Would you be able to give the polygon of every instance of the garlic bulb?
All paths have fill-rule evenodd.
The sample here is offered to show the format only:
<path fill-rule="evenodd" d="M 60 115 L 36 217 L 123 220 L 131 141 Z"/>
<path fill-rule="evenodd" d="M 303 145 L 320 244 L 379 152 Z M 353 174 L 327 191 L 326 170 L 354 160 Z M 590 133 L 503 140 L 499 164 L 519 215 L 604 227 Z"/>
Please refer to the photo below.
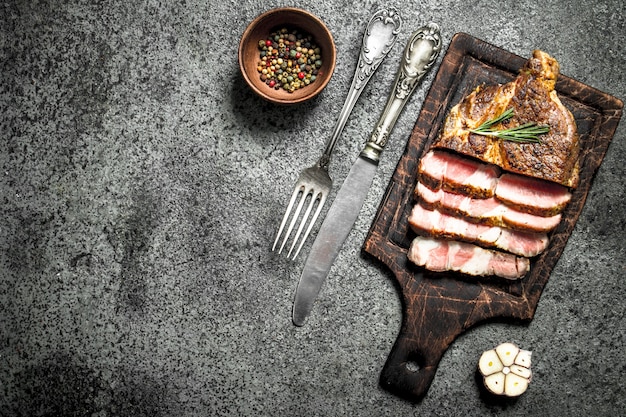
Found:
<path fill-rule="evenodd" d="M 526 350 L 521 349 L 512 343 L 502 343 L 494 349 L 486 351 L 480 356 L 478 367 L 484 381 L 485 387 L 494 394 L 515 397 L 520 395 L 526 391 L 530 382 L 532 375 L 530 368 L 531 364 L 531 352 Z"/>

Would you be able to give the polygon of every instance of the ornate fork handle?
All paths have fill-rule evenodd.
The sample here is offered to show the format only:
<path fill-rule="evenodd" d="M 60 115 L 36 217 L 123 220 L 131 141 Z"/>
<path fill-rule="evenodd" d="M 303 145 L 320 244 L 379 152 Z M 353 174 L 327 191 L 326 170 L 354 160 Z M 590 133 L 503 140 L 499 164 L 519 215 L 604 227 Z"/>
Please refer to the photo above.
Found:
<path fill-rule="evenodd" d="M 401 27 L 401 19 L 399 13 L 394 9 L 383 9 L 376 12 L 370 20 L 365 31 L 357 65 L 349 91 L 331 137 L 318 163 L 321 168 L 327 169 L 330 161 L 330 156 L 353 108 L 364 88 L 374 73 L 395 43 Z"/>
<path fill-rule="evenodd" d="M 385 108 L 374 130 L 361 155 L 377 163 L 384 148 L 388 141 L 389 135 L 398 117 L 411 94 L 422 79 L 435 62 L 441 49 L 441 41 L 439 25 L 431 22 L 414 32 L 404 50 L 403 58 L 397 73 L 393 89 L 389 97 Z"/>

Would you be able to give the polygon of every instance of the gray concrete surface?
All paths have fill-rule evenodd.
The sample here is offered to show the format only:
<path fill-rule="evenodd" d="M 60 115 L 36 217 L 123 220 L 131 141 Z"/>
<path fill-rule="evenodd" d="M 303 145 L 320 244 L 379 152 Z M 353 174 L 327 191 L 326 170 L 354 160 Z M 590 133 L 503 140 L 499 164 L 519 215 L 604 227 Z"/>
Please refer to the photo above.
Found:
<path fill-rule="evenodd" d="M 290 317 L 293 294 L 305 257 L 293 262 L 270 252 L 270 243 L 298 172 L 316 160 L 337 116 L 352 76 L 364 24 L 382 2 L 303 1 L 8 1 L 0 6 L 0 416 L 434 416 L 477 415 L 610 416 L 624 414 L 626 397 L 624 349 L 626 336 L 625 229 L 626 124 L 622 122 L 597 175 L 581 218 L 544 292 L 533 321 L 523 326 L 504 323 L 482 325 L 461 336 L 445 354 L 427 397 L 416 405 L 381 390 L 377 379 L 401 325 L 401 303 L 389 273 L 359 253 L 364 239 L 435 73 L 431 73 L 401 115 L 361 215 L 334 266 L 305 327 L 293 327 Z M 525 57 L 536 47 L 548 51 L 560 61 L 563 73 L 622 99 L 626 98 L 626 7 L 621 0 L 561 1 L 395 1 L 385 2 L 402 10 L 405 23 L 398 43 L 403 45 L 413 29 L 432 19 L 441 25 L 446 48 L 455 32 L 465 32 Z M 278 108 L 258 100 L 241 81 L 236 61 L 237 43 L 248 21 L 277 5 L 299 5 L 322 17 L 336 37 L 338 59 L 336 73 L 324 93 L 315 101 L 295 108 Z M 481 351 L 508 340 L 534 351 L 534 379 L 528 392 L 513 404 L 497 405 L 482 400 L 473 373 Z M 396 70 L 401 46 L 397 45 L 353 110 L 330 168 L 337 188 L 379 115 Z"/>

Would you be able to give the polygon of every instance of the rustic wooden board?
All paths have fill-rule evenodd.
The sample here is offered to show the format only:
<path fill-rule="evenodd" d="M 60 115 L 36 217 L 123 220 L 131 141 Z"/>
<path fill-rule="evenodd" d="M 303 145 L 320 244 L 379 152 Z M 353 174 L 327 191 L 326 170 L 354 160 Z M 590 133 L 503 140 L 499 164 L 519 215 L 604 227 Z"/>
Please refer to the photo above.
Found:
<path fill-rule="evenodd" d="M 506 318 L 522 321 L 531 320 L 544 287 L 565 246 L 583 207 L 594 176 L 602 161 L 621 117 L 623 104 L 620 100 L 565 76 L 559 76 L 556 89 L 562 101 L 572 112 L 577 121 L 583 157 L 580 186 L 574 191 L 572 200 L 564 213 L 562 222 L 550 235 L 551 243 L 545 252 L 532 260 L 530 273 L 520 281 L 511 282 L 487 278 L 472 278 L 454 273 L 433 273 L 411 264 L 407 258 L 408 247 L 414 234 L 409 228 L 407 219 L 414 202 L 413 198 L 419 160 L 423 152 L 435 138 L 449 109 L 479 84 L 505 83 L 516 77 L 518 71 L 527 59 L 510 53 L 466 34 L 460 33 L 454 36 L 427 96 L 403 154 L 397 166 L 364 244 L 364 249 L 391 269 L 401 289 L 403 306 L 403 323 L 396 342 L 381 373 L 381 385 L 393 393 L 412 401 L 419 401 L 427 392 L 443 354 L 458 335 L 472 327 L 490 320 Z"/>

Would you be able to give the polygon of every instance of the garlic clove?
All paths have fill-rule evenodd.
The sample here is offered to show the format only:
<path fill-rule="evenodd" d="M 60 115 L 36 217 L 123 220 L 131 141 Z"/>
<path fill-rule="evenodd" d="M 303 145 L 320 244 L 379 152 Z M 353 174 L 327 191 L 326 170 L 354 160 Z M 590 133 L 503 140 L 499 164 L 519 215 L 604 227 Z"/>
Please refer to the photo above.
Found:
<path fill-rule="evenodd" d="M 529 383 L 528 379 L 522 377 L 513 373 L 509 373 L 506 377 L 504 383 L 504 394 L 510 397 L 516 397 L 522 394 L 527 390 Z"/>
<path fill-rule="evenodd" d="M 511 343 L 506 342 L 501 344 L 495 348 L 496 352 L 498 355 L 504 366 L 510 366 L 514 363 L 515 359 L 518 354 L 520 350 L 517 346 Z"/>
<path fill-rule="evenodd" d="M 484 352 L 481 356 L 479 360 L 479 369 L 482 375 L 487 376 L 493 374 L 497 372 L 501 372 L 504 367 L 497 353 L 494 349 Z"/>
<path fill-rule="evenodd" d="M 526 368 L 530 368 L 531 366 L 531 360 L 532 352 L 530 351 L 521 349 L 515 359 L 514 363 L 518 365 L 522 366 Z"/>
<path fill-rule="evenodd" d="M 498 395 L 502 395 L 505 390 L 505 375 L 501 372 L 497 372 L 484 378 L 484 382 L 485 386 L 488 390 L 494 394 Z"/>
<path fill-rule="evenodd" d="M 531 370 L 525 367 L 518 365 L 513 364 L 510 368 L 511 373 L 526 379 L 530 381 L 532 374 Z"/>

